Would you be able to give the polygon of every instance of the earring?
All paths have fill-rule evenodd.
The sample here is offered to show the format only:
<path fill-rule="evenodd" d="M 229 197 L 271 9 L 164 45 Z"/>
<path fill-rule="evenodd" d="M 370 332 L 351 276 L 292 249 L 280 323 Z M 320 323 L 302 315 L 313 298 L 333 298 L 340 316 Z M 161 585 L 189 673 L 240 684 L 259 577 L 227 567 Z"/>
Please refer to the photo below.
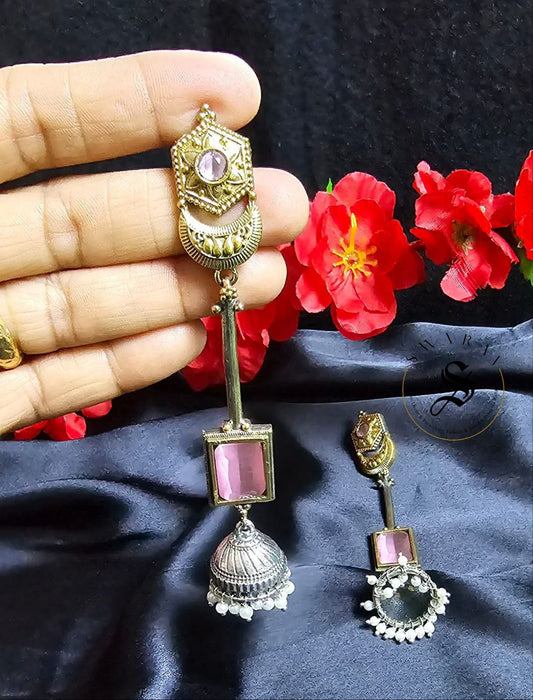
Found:
<path fill-rule="evenodd" d="M 372 614 L 366 623 L 374 628 L 375 635 L 401 642 L 405 640 L 410 643 L 425 636 L 432 637 L 438 615 L 444 615 L 450 594 L 443 588 L 439 588 L 419 564 L 413 533 L 411 527 L 400 527 L 396 526 L 392 496 L 393 480 L 390 475 L 390 469 L 395 459 L 396 449 L 381 413 L 366 413 L 361 411 L 352 432 L 352 439 L 359 462 L 360 471 L 366 476 L 375 479 L 383 495 L 386 526 L 384 530 L 372 533 L 371 537 L 376 573 L 367 576 L 367 581 L 372 588 L 372 598 L 361 603 L 361 607 Z"/>
<path fill-rule="evenodd" d="M 210 580 L 207 603 L 223 616 L 228 612 L 250 622 L 256 610 L 287 609 L 287 596 L 294 591 L 285 554 L 272 539 L 258 531 L 247 515 L 252 504 L 271 501 L 275 498 L 273 467 L 272 425 L 253 425 L 243 416 L 237 348 L 236 313 L 242 309 L 236 286 L 238 278 L 237 267 L 251 257 L 258 247 L 262 232 L 262 221 L 255 199 L 253 171 L 249 140 L 219 124 L 214 113 L 204 104 L 198 115 L 198 126 L 175 143 L 171 150 L 180 211 L 179 234 L 185 251 L 199 264 L 214 270 L 215 279 L 220 288 L 220 300 L 212 307 L 213 313 L 221 316 L 224 363 L 229 417 L 220 428 L 203 431 L 205 458 L 209 498 L 213 506 L 234 505 L 240 517 L 233 532 L 221 542 L 212 556 L 210 564 Z M 217 226 L 202 223 L 190 209 L 194 207 L 219 216 L 246 197 L 246 208 L 232 223 Z"/>

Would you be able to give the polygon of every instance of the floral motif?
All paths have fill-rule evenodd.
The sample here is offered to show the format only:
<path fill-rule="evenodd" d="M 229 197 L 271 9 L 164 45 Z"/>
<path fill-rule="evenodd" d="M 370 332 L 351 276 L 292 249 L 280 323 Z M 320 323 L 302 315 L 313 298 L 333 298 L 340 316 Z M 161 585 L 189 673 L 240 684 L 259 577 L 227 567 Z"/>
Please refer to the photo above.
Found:
<path fill-rule="evenodd" d="M 296 287 L 296 293 L 304 310 L 314 313 L 331 306 L 331 315 L 336 326 L 346 337 L 359 340 L 379 334 L 388 328 L 396 314 L 395 290 L 410 287 L 424 280 L 423 262 L 414 245 L 409 243 L 398 220 L 394 219 L 395 194 L 383 183 L 368 174 L 356 172 L 343 177 L 330 192 L 318 192 L 311 206 L 310 221 L 295 243 L 296 256 L 302 268 Z"/>
<path fill-rule="evenodd" d="M 517 258 L 510 245 L 494 229 L 510 226 L 513 221 L 513 198 L 512 194 L 493 195 L 491 181 L 480 172 L 465 170 L 456 170 L 446 177 L 430 168 L 423 160 L 418 166 L 414 179 L 414 188 L 421 195 L 416 202 L 416 225 L 411 232 L 424 243 L 426 255 L 436 264 L 451 263 L 441 283 L 443 292 L 457 301 L 470 301 L 476 296 L 477 290 L 488 286 L 499 289 L 504 286 L 512 263 L 517 262 Z"/>
<path fill-rule="evenodd" d="M 29 426 L 15 431 L 14 436 L 15 440 L 30 440 L 36 438 L 43 432 L 56 441 L 63 441 L 79 439 L 85 437 L 87 428 L 85 418 L 96 418 L 108 415 L 113 403 L 109 400 L 81 410 L 82 415 L 75 413 L 70 413 L 53 419 L 41 421 Z"/>

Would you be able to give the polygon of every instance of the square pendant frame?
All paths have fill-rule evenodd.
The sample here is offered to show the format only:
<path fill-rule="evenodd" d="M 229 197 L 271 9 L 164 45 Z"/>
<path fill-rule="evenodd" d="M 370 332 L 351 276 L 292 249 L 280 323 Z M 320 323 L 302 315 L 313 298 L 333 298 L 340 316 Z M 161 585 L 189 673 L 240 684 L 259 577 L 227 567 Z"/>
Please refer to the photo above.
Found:
<path fill-rule="evenodd" d="M 415 539 L 413 530 L 409 527 L 399 527 L 392 529 L 386 529 L 378 531 L 372 533 L 371 537 L 372 545 L 372 550 L 376 571 L 383 571 L 392 566 L 396 566 L 397 562 L 389 563 L 384 563 L 380 561 L 377 543 L 377 539 L 380 534 L 385 534 L 395 532 L 406 532 L 408 535 L 412 554 L 412 558 L 408 559 L 408 563 L 418 565 L 419 563 Z"/>
<path fill-rule="evenodd" d="M 275 491 L 273 471 L 273 434 L 272 425 L 267 424 L 263 425 L 251 425 L 250 430 L 234 430 L 226 431 L 222 429 L 203 431 L 205 460 L 209 500 L 212 506 L 233 505 L 241 505 L 272 501 L 275 497 Z M 250 443 L 257 442 L 261 443 L 266 485 L 265 492 L 259 496 L 254 496 L 233 500 L 226 500 L 220 497 L 216 469 L 215 450 L 219 445 L 231 443 Z"/>

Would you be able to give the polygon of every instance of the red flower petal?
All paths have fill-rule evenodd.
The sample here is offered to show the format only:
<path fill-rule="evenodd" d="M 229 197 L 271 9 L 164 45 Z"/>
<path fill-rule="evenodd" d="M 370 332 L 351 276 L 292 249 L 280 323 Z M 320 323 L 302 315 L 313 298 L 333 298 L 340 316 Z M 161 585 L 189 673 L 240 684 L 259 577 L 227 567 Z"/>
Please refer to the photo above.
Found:
<path fill-rule="evenodd" d="M 365 309 L 357 314 L 348 313 L 336 307 L 332 307 L 331 314 L 334 324 L 343 335 L 348 338 L 354 340 L 361 340 L 375 336 L 383 332 L 390 326 L 396 315 L 396 300 L 386 313 L 372 312 Z"/>
<path fill-rule="evenodd" d="M 529 154 L 524 163 L 516 184 L 515 195 L 515 232 L 517 237 L 523 246 L 527 257 L 533 261 L 533 149 Z"/>
<path fill-rule="evenodd" d="M 280 342 L 284 342 L 294 335 L 298 327 L 299 318 L 300 304 L 296 294 L 296 283 L 304 269 L 297 259 L 294 246 L 290 244 L 279 246 L 287 267 L 287 275 L 285 284 L 283 289 L 279 296 L 267 306 L 271 306 L 272 314 L 271 319 L 267 325 L 270 336 L 273 340 Z"/>
<path fill-rule="evenodd" d="M 36 423 L 27 427 L 19 429 L 14 432 L 14 439 L 20 441 L 25 440 L 29 440 L 33 439 L 39 435 L 49 421 L 45 420 Z"/>
<path fill-rule="evenodd" d="M 48 421 L 44 431 L 46 433 L 56 441 L 63 441 L 79 439 L 84 437 L 86 433 L 86 422 L 83 417 L 75 413 L 70 413 L 63 416 Z"/>
<path fill-rule="evenodd" d="M 366 309 L 370 311 L 376 311 L 382 313 L 388 313 L 392 307 L 396 308 L 396 303 L 393 288 L 390 280 L 388 276 L 375 273 L 367 277 L 358 276 L 354 281 L 354 286 L 358 297 L 363 303 Z M 347 307 L 341 303 L 337 305 L 343 308 Z"/>
<path fill-rule="evenodd" d="M 317 248 L 325 246 L 330 250 L 334 250 L 340 248 L 340 241 L 350 237 L 351 223 L 350 211 L 344 206 L 339 205 L 335 205 L 330 207 L 324 215 L 322 225 L 323 234 L 317 244 Z M 358 245 L 364 246 L 367 241 L 361 230 L 358 230 Z M 316 268 L 317 255 L 316 250 L 311 259 L 311 264 Z"/>
<path fill-rule="evenodd" d="M 294 243 L 295 252 L 298 259 L 301 264 L 308 266 L 310 265 L 310 259 L 320 237 L 321 225 L 322 218 L 329 206 L 335 202 L 335 198 L 330 193 L 319 191 L 311 204 L 309 219 L 306 226 L 296 239 Z"/>
<path fill-rule="evenodd" d="M 441 190 L 445 188 L 445 178 L 437 171 L 433 171 L 427 162 L 421 161 L 417 167 L 417 174 L 415 172 L 413 186 L 418 193 L 422 195 Z"/>
<path fill-rule="evenodd" d="M 327 284 L 334 305 L 342 309 L 348 313 L 358 313 L 364 308 L 364 304 L 357 294 L 354 275 L 349 272 L 345 274 L 340 268 L 335 268 L 335 272 L 328 277 Z"/>
<path fill-rule="evenodd" d="M 490 180 L 483 174 L 477 171 L 461 170 L 454 170 L 446 179 L 446 189 L 457 189 L 464 190 L 464 195 L 481 205 L 487 205 L 490 201 L 492 193 L 492 186 Z"/>
<path fill-rule="evenodd" d="M 407 244 L 400 256 L 394 268 L 389 273 L 389 278 L 394 289 L 397 290 L 409 288 L 424 281 L 426 276 L 424 260 L 415 248 L 415 244 Z"/>
<path fill-rule="evenodd" d="M 416 228 L 425 229 L 434 233 L 440 233 L 443 237 L 443 243 L 447 246 L 451 230 L 451 223 L 453 219 L 453 211 L 455 207 L 454 203 L 456 198 L 454 191 L 438 191 L 420 197 L 415 204 L 415 212 L 416 216 L 415 220 Z"/>
<path fill-rule="evenodd" d="M 311 313 L 316 313 L 322 311 L 328 307 L 331 302 L 331 298 L 324 281 L 317 272 L 311 268 L 307 268 L 303 272 L 296 284 L 296 293 L 303 309 Z"/>
<path fill-rule="evenodd" d="M 108 400 L 92 406 L 82 409 L 81 412 L 85 417 L 92 418 L 97 418 L 102 417 L 108 414 L 112 407 L 112 401 Z"/>
<path fill-rule="evenodd" d="M 378 217 L 374 217 L 375 231 L 371 243 L 378 250 L 370 256 L 377 261 L 379 274 L 389 274 L 397 266 L 399 258 L 404 250 L 408 248 L 408 240 L 399 221 L 394 219 L 384 222 L 381 226 Z"/>
<path fill-rule="evenodd" d="M 491 224 L 492 228 L 503 228 L 512 225 L 514 221 L 514 196 L 509 193 L 500 195 L 496 195 L 493 197 L 491 210 L 488 216 Z"/>
<path fill-rule="evenodd" d="M 333 194 L 339 202 L 345 205 L 349 210 L 353 211 L 353 205 L 361 200 L 372 200 L 379 206 L 387 218 L 393 218 L 396 197 L 394 191 L 389 188 L 386 184 L 378 180 L 370 174 L 359 172 L 352 172 L 342 178 L 335 186 L 333 190 Z"/>

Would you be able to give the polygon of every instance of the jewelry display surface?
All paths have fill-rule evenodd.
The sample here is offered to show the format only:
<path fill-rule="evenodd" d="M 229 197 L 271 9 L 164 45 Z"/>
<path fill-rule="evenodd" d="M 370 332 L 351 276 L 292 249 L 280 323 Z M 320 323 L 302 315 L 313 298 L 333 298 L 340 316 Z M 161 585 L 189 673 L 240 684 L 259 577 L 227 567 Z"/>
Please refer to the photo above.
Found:
<path fill-rule="evenodd" d="M 257 528 L 284 546 L 296 588 L 283 615 L 256 611 L 250 625 L 228 612 L 222 619 L 205 603 L 210 556 L 234 527 L 233 508 L 209 508 L 206 501 L 202 430 L 225 419 L 219 392 L 195 393 L 178 376 L 117 401 L 129 417 L 130 425 L 116 424 L 112 413 L 104 419 L 108 428 L 88 439 L 63 443 L 2 441 L 4 555 L 1 565 L 6 591 L 0 601 L 6 652 L 0 658 L 3 686 L 14 696 L 40 697 L 50 687 L 49 666 L 42 664 L 41 648 L 52 650 L 67 688 L 77 688 L 81 677 L 88 678 L 95 697 L 107 697 L 111 685 L 117 697 L 169 697 L 184 696 L 267 698 L 293 698 L 433 698 L 497 700 L 528 697 L 532 659 L 527 644 L 531 623 L 531 499 L 527 486 L 531 484 L 531 394 L 526 391 L 533 325 L 494 329 L 472 328 L 471 347 L 482 353 L 487 343 L 508 349 L 501 362 L 508 381 L 504 412 L 483 437 L 450 445 L 425 436 L 406 418 L 400 390 L 403 369 L 398 360 L 401 350 L 450 331 L 449 327 L 412 323 L 364 343 L 354 343 L 334 333 L 303 330 L 291 341 L 273 349 L 275 359 L 247 389 L 246 402 L 261 425 L 275 415 L 277 496 L 253 518 Z M 436 583 L 453 594 L 444 619 L 438 616 L 433 637 L 406 645 L 382 641 L 364 621 L 376 613 L 358 607 L 373 595 L 364 575 L 370 573 L 367 533 L 383 529 L 373 484 L 354 472 L 349 433 L 360 409 L 384 413 L 399 454 L 394 498 L 399 521 L 418 533 L 423 565 Z M 21 683 L 14 652 L 35 664 Z M 441 417 L 441 427 L 453 426 L 453 415 Z M 176 412 L 176 396 L 183 397 L 184 411 Z M 361 394 L 380 398 L 361 400 Z"/>

